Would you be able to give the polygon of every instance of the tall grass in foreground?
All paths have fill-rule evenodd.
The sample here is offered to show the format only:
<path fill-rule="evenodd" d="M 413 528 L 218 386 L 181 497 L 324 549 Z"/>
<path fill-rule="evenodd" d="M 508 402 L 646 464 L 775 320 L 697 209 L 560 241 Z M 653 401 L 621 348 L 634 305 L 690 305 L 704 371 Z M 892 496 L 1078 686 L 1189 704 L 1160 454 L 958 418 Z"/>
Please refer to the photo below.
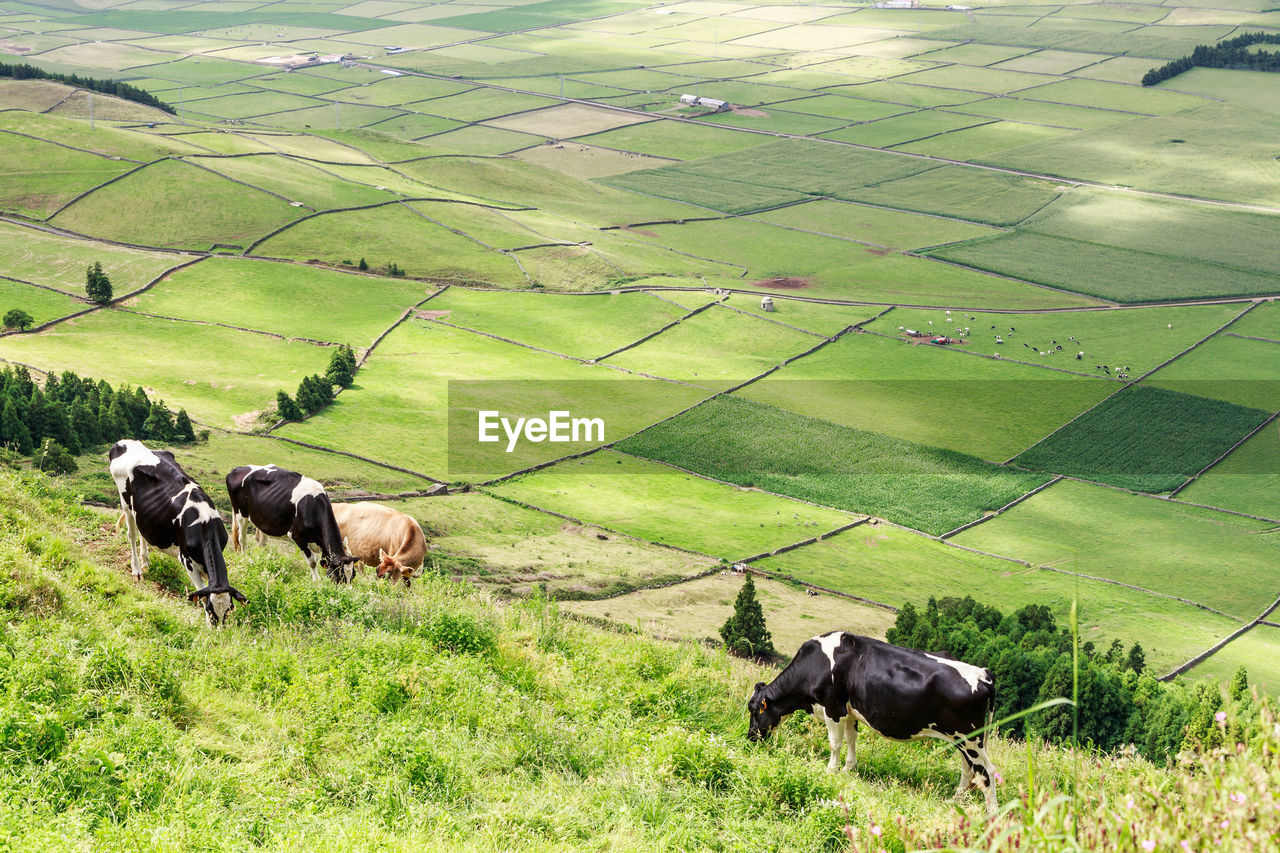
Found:
<path fill-rule="evenodd" d="M 1134 756 L 1082 754 L 1077 775 L 1073 751 L 991 739 L 990 754 L 1008 778 L 998 791 L 1006 811 L 989 830 L 983 828 L 981 798 L 950 802 L 959 763 L 947 745 L 893 743 L 864 733 L 858 775 L 824 773 L 827 739 L 807 715 L 794 714 L 767 745 L 746 742 L 745 698 L 752 683 L 772 674 L 713 650 L 603 631 L 566 619 L 546 600 L 504 603 L 468 586 L 426 577 L 409 592 L 364 578 L 348 588 L 312 584 L 300 559 L 263 550 L 231 560 L 231 578 L 251 598 L 224 629 L 210 630 L 197 610 L 167 590 L 185 589 L 186 581 L 169 560 L 155 559 L 147 583 L 137 587 L 125 578 L 127 558 L 110 515 L 84 510 L 44 478 L 0 472 L 0 844 L 27 850 L 129 849 L 404 850 L 779 850 L 902 849 L 922 846 L 1140 849 L 1152 839 L 1163 849 L 1243 849 L 1277 834 L 1280 733 L 1271 728 L 1243 748 L 1195 755 L 1168 769 Z M 1082 802 L 1078 840 L 1069 837 L 1072 791 Z"/>

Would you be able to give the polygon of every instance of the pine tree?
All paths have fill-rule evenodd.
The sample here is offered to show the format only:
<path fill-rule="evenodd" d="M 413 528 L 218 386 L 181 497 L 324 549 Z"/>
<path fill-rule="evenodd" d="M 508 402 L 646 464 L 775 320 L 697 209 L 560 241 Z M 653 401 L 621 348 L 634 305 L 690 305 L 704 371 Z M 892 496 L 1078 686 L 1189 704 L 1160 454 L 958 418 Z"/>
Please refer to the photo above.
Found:
<path fill-rule="evenodd" d="M 186 443 L 194 443 L 196 439 L 191 421 L 184 407 L 178 413 L 174 420 L 174 440 Z"/>
<path fill-rule="evenodd" d="M 1228 691 L 1231 698 L 1235 701 L 1239 702 L 1244 700 L 1249 697 L 1249 687 L 1247 671 L 1245 666 L 1241 665 L 1233 675 L 1229 683 Z"/>
<path fill-rule="evenodd" d="M 721 636 L 730 651 L 742 657 L 773 657 L 776 653 L 771 641 L 771 636 L 766 626 L 762 608 L 756 596 L 756 591 L 752 576 L 748 573 L 735 602 L 734 613 L 720 629 Z"/>
<path fill-rule="evenodd" d="M 277 395 L 277 408 L 279 416 L 283 419 L 289 421 L 297 421 L 302 419 L 303 414 L 297 403 L 285 391 L 279 391 Z"/>
<path fill-rule="evenodd" d="M 369 266 L 365 258 L 361 256 L 358 266 L 358 270 L 365 271 L 369 270 Z"/>
<path fill-rule="evenodd" d="M 1136 674 L 1141 675 L 1145 668 L 1145 655 L 1144 651 L 1139 643 L 1135 642 L 1128 654 L 1126 668 L 1133 670 Z"/>
<path fill-rule="evenodd" d="M 70 416 L 71 428 L 78 438 L 82 448 L 100 444 L 102 440 L 98 419 L 90 405 L 83 399 L 78 399 L 72 404 Z"/>
<path fill-rule="evenodd" d="M 161 403 L 152 403 L 146 420 L 143 426 L 144 439 L 160 442 L 169 442 L 173 440 L 174 426 L 171 415 L 166 407 Z"/>
<path fill-rule="evenodd" d="M 296 400 L 299 407 L 309 415 L 313 415 L 320 411 L 332 401 L 333 397 L 332 385 L 328 380 L 317 375 L 311 375 L 302 380 L 297 391 Z"/>
<path fill-rule="evenodd" d="M 341 344 L 333 354 L 326 373 L 326 377 L 331 383 L 345 388 L 350 385 L 353 380 L 357 365 L 353 350 L 347 344 Z"/>
<path fill-rule="evenodd" d="M 104 273 L 100 262 L 95 262 L 92 266 L 88 267 L 86 273 L 86 293 L 90 301 L 99 304 L 107 304 L 112 300 L 113 294 L 112 286 L 108 276 Z"/>
<path fill-rule="evenodd" d="M 33 448 L 32 439 L 28 428 L 19 416 L 17 408 L 12 397 L 6 397 L 3 410 L 0 414 L 0 432 L 4 437 L 5 445 L 24 455 L 29 454 Z"/>
<path fill-rule="evenodd" d="M 99 413 L 99 421 L 100 437 L 103 442 L 114 444 L 118 440 L 132 436 L 132 432 L 119 395 L 112 394 L 108 404 L 104 396 L 104 404 Z"/>

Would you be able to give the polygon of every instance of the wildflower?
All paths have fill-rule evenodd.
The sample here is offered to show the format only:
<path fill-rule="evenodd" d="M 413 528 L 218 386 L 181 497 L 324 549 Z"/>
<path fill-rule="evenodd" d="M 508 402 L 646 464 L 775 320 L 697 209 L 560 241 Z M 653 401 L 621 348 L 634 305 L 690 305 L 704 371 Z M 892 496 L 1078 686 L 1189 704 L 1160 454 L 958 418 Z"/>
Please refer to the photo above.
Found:
<path fill-rule="evenodd" d="M 1191 853 L 1191 848 L 1189 842 L 1186 840 L 1181 840 L 1180 845 L 1185 852 L 1186 853 Z"/>
<path fill-rule="evenodd" d="M 1156 848 L 1156 843 L 1153 839 L 1148 839 L 1143 841 L 1141 845 L 1144 850 L 1148 851 L 1152 851 Z"/>
<path fill-rule="evenodd" d="M 1225 711 L 1218 711 L 1215 715 L 1215 721 L 1220 725 L 1226 724 L 1225 723 L 1227 715 Z"/>
<path fill-rule="evenodd" d="M 1133 809 L 1135 802 L 1134 798 L 1131 796 L 1129 796 L 1126 801 L 1125 806 L 1126 809 Z"/>
<path fill-rule="evenodd" d="M 882 836 L 882 829 L 878 825 L 872 824 L 870 828 L 871 833 L 878 838 Z"/>
<path fill-rule="evenodd" d="M 1226 830 L 1229 826 L 1229 821 L 1225 819 L 1219 824 L 1220 828 Z"/>
<path fill-rule="evenodd" d="M 1234 793 L 1230 795 L 1230 799 L 1234 802 L 1239 803 L 1244 803 L 1246 798 L 1244 794 L 1238 793 Z"/>

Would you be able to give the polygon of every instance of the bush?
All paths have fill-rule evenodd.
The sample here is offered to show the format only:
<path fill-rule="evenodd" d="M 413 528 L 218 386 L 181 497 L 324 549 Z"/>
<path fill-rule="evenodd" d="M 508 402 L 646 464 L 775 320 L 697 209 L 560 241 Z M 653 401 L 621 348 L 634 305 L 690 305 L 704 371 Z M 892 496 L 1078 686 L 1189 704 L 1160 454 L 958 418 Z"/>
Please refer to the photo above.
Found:
<path fill-rule="evenodd" d="M 51 474 L 70 474 L 78 470 L 78 465 L 67 449 L 51 438 L 47 438 L 32 458 L 32 465 L 35 469 Z"/>
<path fill-rule="evenodd" d="M 21 309 L 15 308 L 7 312 L 3 318 L 3 323 L 4 327 L 25 331 L 34 324 L 34 319 L 29 313 Z"/>

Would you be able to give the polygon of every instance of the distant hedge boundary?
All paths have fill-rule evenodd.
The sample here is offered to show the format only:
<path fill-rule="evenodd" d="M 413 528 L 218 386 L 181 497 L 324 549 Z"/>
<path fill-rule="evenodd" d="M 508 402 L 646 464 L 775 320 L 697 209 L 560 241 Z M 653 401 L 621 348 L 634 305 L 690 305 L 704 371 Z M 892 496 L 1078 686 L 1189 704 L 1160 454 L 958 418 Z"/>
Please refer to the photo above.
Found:
<path fill-rule="evenodd" d="M 1280 71 L 1280 52 L 1264 51 L 1251 52 L 1247 48 L 1255 44 L 1280 44 L 1280 33 L 1253 32 L 1245 34 L 1220 42 L 1216 45 L 1197 45 L 1191 54 L 1172 61 L 1163 66 L 1149 70 L 1141 80 L 1141 84 L 1148 87 L 1160 83 L 1194 67 L 1206 67 L 1253 70 L 1272 72 Z"/>
<path fill-rule="evenodd" d="M 104 80 L 72 74 L 68 75 L 49 71 L 27 64 L 0 63 L 0 78 L 25 79 L 41 79 L 54 81 L 102 93 L 156 108 L 170 114 L 176 115 L 176 109 L 144 90 L 116 80 Z"/>

